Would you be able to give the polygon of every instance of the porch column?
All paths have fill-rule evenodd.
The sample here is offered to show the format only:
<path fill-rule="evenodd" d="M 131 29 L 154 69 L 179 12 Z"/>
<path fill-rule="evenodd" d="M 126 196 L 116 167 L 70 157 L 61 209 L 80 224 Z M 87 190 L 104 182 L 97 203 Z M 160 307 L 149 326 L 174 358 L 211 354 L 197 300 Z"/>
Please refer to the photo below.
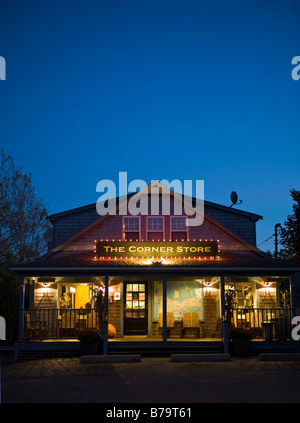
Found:
<path fill-rule="evenodd" d="M 108 351 L 108 298 L 109 278 L 106 274 L 105 279 L 105 288 L 104 307 L 104 313 L 103 332 L 103 355 L 107 355 Z"/>
<path fill-rule="evenodd" d="M 163 276 L 163 342 L 166 342 L 167 340 L 167 277 L 165 276 Z"/>
<path fill-rule="evenodd" d="M 225 280 L 224 276 L 221 276 L 221 305 L 222 325 L 222 329 L 224 353 L 227 354 L 229 351 L 229 345 L 228 330 L 228 326 L 229 322 L 225 320 Z"/>
<path fill-rule="evenodd" d="M 125 308 L 124 299 L 125 292 L 124 287 L 124 281 L 120 282 L 120 337 L 124 338 L 124 306 Z"/>
<path fill-rule="evenodd" d="M 221 314 L 224 321 L 225 318 L 225 280 L 224 276 L 221 276 Z"/>
<path fill-rule="evenodd" d="M 297 285 L 300 286 L 300 273 L 294 273 L 290 279 L 290 299 L 292 315 L 291 317 L 295 316 L 296 314 L 296 307 L 295 296 L 295 292 Z"/>
<path fill-rule="evenodd" d="M 18 334 L 18 341 L 22 341 L 23 337 L 23 320 L 24 300 L 24 292 L 25 286 L 24 282 L 24 278 L 23 275 L 20 279 L 19 294 L 19 315 Z"/>

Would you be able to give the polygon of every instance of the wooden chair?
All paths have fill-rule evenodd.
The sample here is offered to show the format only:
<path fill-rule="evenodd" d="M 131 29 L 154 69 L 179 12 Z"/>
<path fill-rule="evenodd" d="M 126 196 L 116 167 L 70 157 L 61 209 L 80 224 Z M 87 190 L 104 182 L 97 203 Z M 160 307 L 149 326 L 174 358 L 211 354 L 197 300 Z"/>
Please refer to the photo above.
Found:
<path fill-rule="evenodd" d="M 185 337 L 188 333 L 190 338 L 191 337 L 195 337 L 195 333 L 197 338 L 198 337 L 200 337 L 200 332 L 199 317 L 198 313 L 194 312 L 185 312 L 187 313 L 183 313 L 183 324 L 182 335 Z"/>
<path fill-rule="evenodd" d="M 67 310 L 62 310 L 61 317 L 61 335 L 62 337 L 66 337 L 71 336 L 69 337 L 74 337 L 76 333 L 76 319 L 75 314 L 74 312 L 70 312 Z"/>
<path fill-rule="evenodd" d="M 42 331 L 42 322 L 35 320 L 33 320 L 31 314 L 29 313 L 27 313 L 25 317 L 26 337 L 28 339 L 32 339 L 39 338 L 41 341 L 43 332 Z"/>
<path fill-rule="evenodd" d="M 175 327 L 174 314 L 174 313 L 167 312 L 167 328 L 173 328 Z M 159 328 L 162 328 L 163 326 L 163 313 L 159 313 L 158 316 L 158 324 Z"/>
<path fill-rule="evenodd" d="M 89 312 L 91 313 L 87 313 L 87 328 L 97 328 L 98 326 L 98 317 L 96 312 Z"/>
<path fill-rule="evenodd" d="M 254 333 L 254 337 L 258 337 L 258 338 L 262 337 L 263 333 L 262 325 L 264 321 L 264 315 L 263 310 L 254 310 L 251 316 L 251 329 L 252 329 Z"/>
<path fill-rule="evenodd" d="M 73 312 L 66 312 L 62 313 L 62 327 L 65 328 L 75 328 L 75 322 L 76 324 L 75 317 L 75 313 Z"/>
<path fill-rule="evenodd" d="M 175 326 L 175 324 L 174 313 L 168 312 L 167 312 L 167 337 L 170 337 L 171 328 L 172 330 Z M 163 328 L 163 313 L 159 313 L 158 316 L 158 328 L 161 332 Z"/>

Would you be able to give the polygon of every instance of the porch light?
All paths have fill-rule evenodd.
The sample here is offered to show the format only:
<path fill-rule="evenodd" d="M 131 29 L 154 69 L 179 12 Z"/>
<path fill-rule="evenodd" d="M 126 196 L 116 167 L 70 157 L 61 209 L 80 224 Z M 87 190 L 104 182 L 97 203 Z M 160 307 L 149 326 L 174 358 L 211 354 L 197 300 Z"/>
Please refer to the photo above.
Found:
<path fill-rule="evenodd" d="M 148 264 L 159 265 L 166 264 L 166 260 L 162 257 L 158 258 L 160 257 L 154 258 L 156 257 L 152 257 L 152 258 L 148 263 Z"/>
<path fill-rule="evenodd" d="M 35 282 L 41 287 L 37 289 L 40 289 L 45 292 L 52 286 L 53 282 L 44 281 L 40 281 L 36 280 Z"/>
<path fill-rule="evenodd" d="M 149 265 L 153 264 L 152 263 L 153 258 L 147 258 L 147 260 L 143 261 L 143 264 Z"/>
<path fill-rule="evenodd" d="M 161 259 L 162 260 L 158 260 L 160 259 L 156 260 L 155 259 L 150 262 L 154 265 L 159 265 L 163 264 L 163 260 Z"/>
<path fill-rule="evenodd" d="M 205 287 L 204 289 L 205 293 L 209 294 L 211 291 L 211 283 L 212 282 L 208 281 L 206 282 L 205 283 Z"/>
<path fill-rule="evenodd" d="M 269 295 L 271 290 L 270 283 L 269 282 L 265 282 L 265 293 L 269 293 Z"/>
<path fill-rule="evenodd" d="M 48 294 L 50 290 L 49 288 L 50 284 L 46 282 L 43 282 L 42 288 L 41 290 L 43 297 L 46 296 L 48 296 Z"/>

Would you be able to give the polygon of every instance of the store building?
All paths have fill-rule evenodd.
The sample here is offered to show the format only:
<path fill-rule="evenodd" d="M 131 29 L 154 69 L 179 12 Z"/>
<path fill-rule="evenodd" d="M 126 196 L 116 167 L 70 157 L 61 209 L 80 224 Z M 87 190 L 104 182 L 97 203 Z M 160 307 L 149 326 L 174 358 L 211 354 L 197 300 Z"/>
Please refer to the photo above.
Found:
<path fill-rule="evenodd" d="M 63 343 L 67 340 L 77 342 L 78 333 L 84 328 L 97 327 L 97 314 L 94 307 L 93 291 L 102 284 L 105 289 L 105 314 L 106 318 L 104 352 L 109 353 L 125 347 L 134 346 L 136 351 L 146 346 L 158 349 L 168 347 L 168 351 L 187 347 L 200 351 L 201 346 L 224 349 L 227 341 L 224 331 L 228 292 L 233 293 L 234 300 L 231 319 L 232 325 L 250 330 L 258 347 L 269 345 L 266 333 L 272 336 L 272 349 L 279 345 L 294 345 L 291 335 L 292 317 L 300 313 L 299 306 L 300 266 L 271 259 L 256 247 L 256 224 L 263 218 L 259 215 L 204 201 L 204 222 L 198 226 L 186 226 L 186 215 L 174 214 L 175 204 L 181 198 L 168 189 L 167 193 L 171 199 L 171 212 L 167 215 L 98 215 L 95 204 L 56 214 L 49 217 L 53 225 L 53 243 L 50 251 L 34 263 L 14 268 L 21 275 L 19 343 L 54 341 Z M 148 195 L 147 188 L 127 198 L 141 198 Z M 164 191 L 158 199 L 161 203 L 166 188 L 158 182 L 153 182 Z M 124 199 L 117 199 L 118 209 Z"/>

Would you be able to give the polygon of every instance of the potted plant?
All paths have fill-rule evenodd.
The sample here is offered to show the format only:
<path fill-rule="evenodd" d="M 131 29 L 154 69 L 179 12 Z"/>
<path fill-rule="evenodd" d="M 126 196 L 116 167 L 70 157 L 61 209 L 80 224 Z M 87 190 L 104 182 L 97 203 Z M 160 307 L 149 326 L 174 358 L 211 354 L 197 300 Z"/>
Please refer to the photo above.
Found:
<path fill-rule="evenodd" d="M 250 341 L 253 337 L 251 331 L 246 329 L 238 328 L 232 328 L 230 332 L 229 339 L 233 342 L 234 352 L 236 356 L 245 357 L 250 355 Z"/>
<path fill-rule="evenodd" d="M 80 331 L 78 335 L 78 338 L 81 343 L 84 355 L 90 355 L 97 354 L 97 353 L 100 348 L 102 341 L 102 337 L 99 331 L 95 329 L 87 329 Z"/>
<path fill-rule="evenodd" d="M 94 306 L 97 313 L 97 317 L 98 323 L 99 332 L 102 337 L 103 333 L 104 313 L 104 288 L 103 284 L 98 287 L 94 289 L 93 297 L 94 301 Z"/>
<path fill-rule="evenodd" d="M 225 319 L 228 323 L 229 327 L 233 326 L 232 325 L 232 321 L 234 309 L 235 306 L 236 308 L 236 292 L 234 288 L 234 286 L 232 286 L 228 288 L 225 293 Z"/>

